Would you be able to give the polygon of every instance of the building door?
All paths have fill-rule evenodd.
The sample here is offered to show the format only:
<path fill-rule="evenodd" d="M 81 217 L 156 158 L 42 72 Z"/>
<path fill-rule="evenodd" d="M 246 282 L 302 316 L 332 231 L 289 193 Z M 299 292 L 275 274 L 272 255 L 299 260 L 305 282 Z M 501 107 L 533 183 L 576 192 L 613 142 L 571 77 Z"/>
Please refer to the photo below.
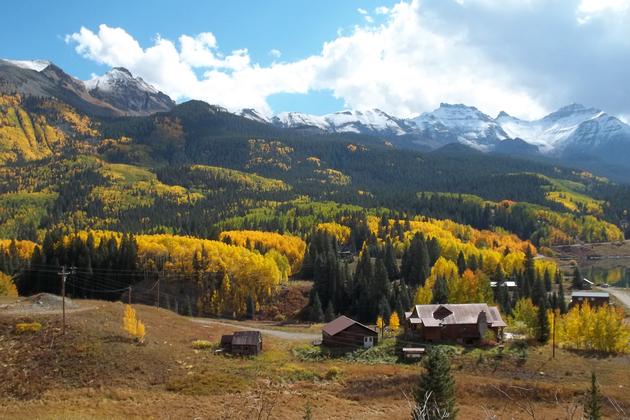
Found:
<path fill-rule="evenodd" d="M 374 337 L 369 336 L 365 336 L 364 339 L 364 348 L 369 348 L 373 347 L 374 343 Z"/>

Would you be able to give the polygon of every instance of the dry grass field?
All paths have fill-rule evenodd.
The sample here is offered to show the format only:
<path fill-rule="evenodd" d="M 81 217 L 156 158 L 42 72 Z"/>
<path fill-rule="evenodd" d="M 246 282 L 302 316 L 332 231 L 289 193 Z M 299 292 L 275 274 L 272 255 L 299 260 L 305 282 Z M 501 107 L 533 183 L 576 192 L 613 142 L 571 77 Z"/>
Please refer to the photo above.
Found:
<path fill-rule="evenodd" d="M 141 346 L 128 338 L 121 328 L 123 308 L 121 303 L 94 301 L 76 301 L 81 306 L 93 309 L 69 313 L 66 336 L 60 336 L 60 314 L 0 314 L 0 418 L 22 419 L 75 418 L 98 418 L 301 419 L 308 403 L 315 419 L 409 419 L 410 408 L 407 399 L 422 368 L 412 364 L 370 364 L 337 360 L 305 363 L 293 355 L 292 348 L 308 344 L 265 335 L 263 354 L 254 358 L 237 358 L 216 354 L 211 350 L 194 350 L 190 343 L 199 338 L 217 343 L 221 335 L 235 330 L 227 325 L 198 323 L 164 310 L 140 305 L 133 305 L 147 329 L 147 339 Z M 628 357 L 586 356 L 566 351 L 558 351 L 555 359 L 551 359 L 550 346 L 529 348 L 525 355 L 506 349 L 502 355 L 495 350 L 459 349 L 451 364 L 455 373 L 460 418 L 533 418 L 565 418 L 587 387 L 592 368 L 596 371 L 606 397 L 605 412 L 609 417 L 618 417 L 611 400 L 630 413 L 630 361 Z M 15 323 L 37 321 L 43 325 L 38 333 L 16 333 Z"/>

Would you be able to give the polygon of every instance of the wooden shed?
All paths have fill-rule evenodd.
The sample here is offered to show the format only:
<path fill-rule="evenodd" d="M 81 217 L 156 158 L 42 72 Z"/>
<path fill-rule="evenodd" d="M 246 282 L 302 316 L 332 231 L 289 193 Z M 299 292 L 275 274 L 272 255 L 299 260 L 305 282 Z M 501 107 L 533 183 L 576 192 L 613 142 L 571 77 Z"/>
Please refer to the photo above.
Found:
<path fill-rule="evenodd" d="M 322 345 L 329 347 L 346 348 L 369 348 L 378 343 L 378 333 L 373 329 L 345 316 L 341 316 L 322 327 Z"/>
<path fill-rule="evenodd" d="M 262 336 L 260 331 L 238 331 L 230 335 L 222 335 L 220 344 L 222 349 L 227 352 L 237 355 L 256 355 L 262 351 Z"/>

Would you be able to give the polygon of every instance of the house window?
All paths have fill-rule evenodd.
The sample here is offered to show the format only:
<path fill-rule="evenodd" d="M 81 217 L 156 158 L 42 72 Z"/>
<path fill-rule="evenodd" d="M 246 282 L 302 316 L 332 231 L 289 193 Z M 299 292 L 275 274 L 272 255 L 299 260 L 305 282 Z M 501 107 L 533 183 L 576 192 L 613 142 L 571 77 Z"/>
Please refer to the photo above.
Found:
<path fill-rule="evenodd" d="M 369 348 L 373 347 L 374 343 L 373 337 L 369 336 L 365 336 L 364 339 L 364 348 Z"/>

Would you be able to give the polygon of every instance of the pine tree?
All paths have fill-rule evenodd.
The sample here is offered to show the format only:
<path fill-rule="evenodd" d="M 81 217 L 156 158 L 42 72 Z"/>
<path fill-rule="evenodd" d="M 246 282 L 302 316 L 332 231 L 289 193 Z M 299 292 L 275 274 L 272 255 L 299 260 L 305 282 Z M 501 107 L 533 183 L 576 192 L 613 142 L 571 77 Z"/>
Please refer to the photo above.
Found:
<path fill-rule="evenodd" d="M 453 377 L 451 373 L 450 360 L 442 349 L 435 347 L 430 350 L 424 363 L 425 372 L 420 377 L 418 385 L 414 392 L 415 405 L 412 415 L 413 420 L 428 419 L 455 418 L 457 411 L 455 404 L 455 385 Z"/>
<path fill-rule="evenodd" d="M 457 258 L 457 263 L 458 271 L 460 276 L 463 274 L 467 267 L 467 265 L 465 257 L 463 253 L 463 251 L 460 251 Z"/>
<path fill-rule="evenodd" d="M 525 285 L 524 294 L 526 295 L 522 297 L 530 297 L 536 280 L 536 273 L 533 252 L 529 245 L 526 250 L 524 264 L 524 270 L 523 274 Z"/>
<path fill-rule="evenodd" d="M 575 289 L 583 289 L 584 287 L 584 283 L 582 274 L 578 266 L 575 266 L 573 274 L 572 287 Z"/>
<path fill-rule="evenodd" d="M 255 304 L 254 299 L 250 296 L 249 295 L 246 301 L 246 315 L 248 319 L 253 319 L 255 314 Z"/>
<path fill-rule="evenodd" d="M 558 285 L 558 308 L 561 314 L 565 314 L 567 311 L 567 307 L 565 297 L 563 282 L 561 280 Z"/>
<path fill-rule="evenodd" d="M 312 304 L 310 308 L 310 321 L 317 323 L 323 322 L 324 318 L 324 314 L 322 308 L 321 302 L 318 294 L 315 292 Z"/>
<path fill-rule="evenodd" d="M 389 280 L 393 280 L 399 277 L 399 271 L 396 259 L 395 250 L 393 246 L 392 242 L 389 238 L 385 246 L 384 255 L 384 263 L 386 267 L 388 275 Z"/>
<path fill-rule="evenodd" d="M 537 278 L 535 281 L 533 291 L 532 289 L 531 297 L 533 302 L 535 306 L 540 306 L 543 300 L 547 301 L 547 294 L 545 288 L 541 279 Z"/>
<path fill-rule="evenodd" d="M 545 270 L 544 275 L 544 284 L 546 292 L 551 292 L 552 286 L 551 274 L 550 274 L 549 270 Z"/>
<path fill-rule="evenodd" d="M 432 303 L 435 304 L 443 304 L 448 303 L 448 299 L 449 297 L 448 292 L 448 288 L 446 280 L 443 276 L 439 276 L 436 280 L 434 285 Z"/>
<path fill-rule="evenodd" d="M 498 290 L 497 293 L 497 300 L 503 313 L 507 315 L 510 315 L 512 311 L 512 304 L 511 306 L 508 290 L 506 284 L 502 284 L 496 286 Z"/>
<path fill-rule="evenodd" d="M 537 329 L 536 327 L 537 338 L 540 343 L 545 343 L 549 340 L 550 334 L 550 328 L 547 311 L 548 310 L 547 299 L 545 298 L 538 307 L 537 318 Z"/>
<path fill-rule="evenodd" d="M 329 301 L 325 312 L 324 317 L 325 322 L 330 322 L 335 319 L 335 312 L 333 306 L 332 301 Z"/>
<path fill-rule="evenodd" d="M 591 380 L 591 386 L 586 396 L 584 406 L 584 414 L 587 419 L 592 420 L 598 420 L 602 418 L 601 411 L 602 406 L 601 399 L 601 395 L 599 387 L 596 378 L 596 374 L 592 371 Z"/>

